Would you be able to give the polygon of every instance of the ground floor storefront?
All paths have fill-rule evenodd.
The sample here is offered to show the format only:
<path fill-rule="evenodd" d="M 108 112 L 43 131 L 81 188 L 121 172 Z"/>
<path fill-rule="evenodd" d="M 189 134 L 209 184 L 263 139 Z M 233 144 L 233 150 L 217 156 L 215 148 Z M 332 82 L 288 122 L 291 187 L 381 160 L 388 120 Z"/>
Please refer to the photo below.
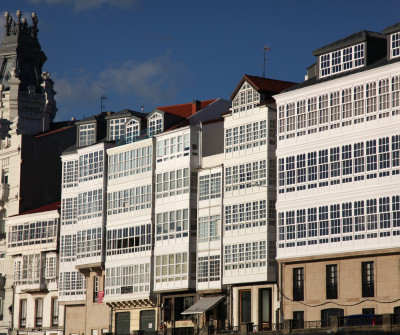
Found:
<path fill-rule="evenodd" d="M 268 330 L 273 328 L 273 325 L 279 322 L 280 306 L 278 299 L 278 291 L 275 283 L 254 283 L 256 284 L 237 285 L 231 286 L 231 298 L 230 318 L 232 327 L 239 329 L 245 327 L 252 327 L 248 330 Z"/>

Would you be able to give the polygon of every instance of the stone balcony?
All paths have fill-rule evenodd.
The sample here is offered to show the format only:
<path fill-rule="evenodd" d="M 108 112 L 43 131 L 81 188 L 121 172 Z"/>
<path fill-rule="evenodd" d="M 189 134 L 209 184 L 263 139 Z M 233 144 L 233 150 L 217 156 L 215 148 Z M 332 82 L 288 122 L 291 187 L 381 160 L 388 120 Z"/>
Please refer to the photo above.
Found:
<path fill-rule="evenodd" d="M 48 290 L 46 280 L 42 279 L 30 279 L 28 280 L 22 280 L 14 283 L 18 284 L 17 285 L 17 289 L 21 292 L 44 292 Z"/>

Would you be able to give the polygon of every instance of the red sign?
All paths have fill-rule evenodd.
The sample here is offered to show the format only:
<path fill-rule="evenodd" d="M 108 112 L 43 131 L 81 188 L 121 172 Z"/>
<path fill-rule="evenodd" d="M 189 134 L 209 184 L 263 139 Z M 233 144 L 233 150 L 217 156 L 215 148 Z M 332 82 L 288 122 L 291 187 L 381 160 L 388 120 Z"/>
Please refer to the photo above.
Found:
<path fill-rule="evenodd" d="M 103 303 L 104 293 L 104 291 L 98 291 L 98 303 Z"/>

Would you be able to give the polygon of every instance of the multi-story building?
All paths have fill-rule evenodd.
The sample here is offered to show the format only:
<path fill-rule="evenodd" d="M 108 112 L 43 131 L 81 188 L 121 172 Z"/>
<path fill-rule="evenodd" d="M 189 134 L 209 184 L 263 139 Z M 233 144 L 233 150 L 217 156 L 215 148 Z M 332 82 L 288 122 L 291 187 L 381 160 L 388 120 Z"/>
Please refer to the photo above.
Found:
<path fill-rule="evenodd" d="M 277 257 L 280 266 L 284 313 L 285 319 L 314 320 L 329 321 L 329 317 L 363 313 L 372 314 L 392 313 L 399 310 L 397 299 L 399 288 L 398 276 L 400 228 L 400 196 L 399 192 L 400 178 L 399 159 L 400 137 L 399 129 L 400 119 L 400 56 L 399 47 L 400 25 L 396 24 L 379 33 L 362 31 L 313 51 L 318 61 L 309 68 L 305 81 L 274 97 L 278 107 L 278 141 L 277 148 L 278 170 L 278 187 L 277 210 L 278 214 Z"/>
<path fill-rule="evenodd" d="M 223 234 L 223 284 L 228 286 L 230 293 L 229 318 L 232 326 L 239 326 L 244 323 L 252 322 L 261 329 L 268 329 L 275 320 L 275 312 L 278 308 L 277 301 L 275 250 L 275 205 L 276 195 L 275 188 L 276 108 L 272 95 L 294 85 L 294 83 L 245 75 L 238 84 L 231 96 L 232 108 L 224 117 L 224 165 L 223 220 L 222 226 Z"/>
<path fill-rule="evenodd" d="M 154 227 L 153 222 L 154 208 L 153 204 L 154 184 L 154 138 L 148 136 L 147 114 L 129 111 L 112 114 L 108 119 L 109 139 L 116 135 L 115 125 L 123 125 L 119 132 L 120 136 L 116 146 L 107 150 L 108 162 L 107 206 L 106 269 L 105 302 L 112 308 L 115 326 L 113 331 L 117 334 L 126 334 L 134 330 L 156 331 L 156 309 L 157 301 L 153 291 L 153 279 L 152 274 Z"/>
<path fill-rule="evenodd" d="M 7 254 L 13 259 L 14 276 L 12 320 L 13 329 L 17 329 L 19 334 L 27 334 L 31 331 L 41 331 L 47 334 L 63 334 L 63 314 L 59 314 L 58 299 L 58 245 L 60 210 L 60 202 L 59 202 L 6 218 L 7 246 Z M 0 266 L 4 268 L 6 259 L 2 258 Z M 5 312 L 2 304 L 1 315 Z"/>
<path fill-rule="evenodd" d="M 199 147 L 200 121 L 217 118 L 230 107 L 229 102 L 221 99 L 178 105 L 159 107 L 149 114 L 125 111 L 108 116 L 109 139 L 118 132 L 110 128 L 115 125 L 119 126 L 119 139 L 115 138 L 116 146 L 107 150 L 108 160 L 106 267 L 105 302 L 112 308 L 113 320 L 113 330 L 117 335 L 137 330 L 149 332 L 157 330 L 161 323 L 169 321 L 169 327 L 176 326 L 175 319 L 181 320 L 181 312 L 188 306 L 192 304 L 195 291 L 196 241 L 196 231 L 197 171 L 199 156 Z M 176 290 L 184 292 L 188 297 L 182 298 L 180 310 L 172 308 Z M 188 269 L 190 252 L 193 254 L 193 261 Z M 183 300 L 190 300 L 190 303 L 183 304 Z M 193 222 L 190 229 L 189 224 L 190 217 Z M 160 316 L 160 305 L 163 311 Z"/>
<path fill-rule="evenodd" d="M 95 335 L 109 331 L 109 307 L 103 303 L 104 289 L 104 282 L 106 205 L 107 167 L 106 150 L 114 144 L 104 140 L 106 136 L 106 114 L 96 115 L 77 122 L 77 133 L 76 144 L 64 151 L 61 158 L 63 166 L 62 181 L 62 191 L 60 243 L 59 288 L 59 300 L 64 309 L 65 317 L 65 333 L 88 334 Z"/>
<path fill-rule="evenodd" d="M 223 118 L 202 123 L 202 149 L 200 153 L 200 168 L 198 172 L 197 213 L 197 251 L 196 290 L 199 296 L 198 302 L 183 313 L 191 312 L 199 315 L 198 326 L 218 330 L 225 328 L 228 319 L 227 310 L 227 304 L 229 300 L 226 296 L 226 287 L 222 283 L 222 245 L 223 233 L 222 229 L 223 207 L 223 153 L 224 145 Z"/>
<path fill-rule="evenodd" d="M 48 73 L 42 71 L 43 65 L 47 58 L 42 50 L 38 40 L 38 19 L 36 14 L 32 14 L 32 22 L 29 26 L 26 20 L 21 18 L 22 14 L 18 10 L 15 22 L 9 13 L 5 14 L 5 28 L 0 50 L 0 61 L 2 65 L 0 75 L 1 92 L 0 97 L 0 162 L 1 168 L 0 205 L 0 255 L 4 258 L 6 249 L 5 238 L 5 217 L 15 215 L 60 200 L 60 178 L 61 166 L 59 159 L 61 152 L 73 143 L 75 128 L 67 123 L 52 123 L 57 110 L 54 98 L 53 82 Z M 11 314 L 12 308 L 12 299 L 13 269 L 11 257 L 5 257 L 7 264 L 5 268 L 6 273 L 1 272 L 0 281 L 0 298 L 4 303 L 6 312 L 0 315 L 0 333 L 7 333 L 12 326 Z"/>
<path fill-rule="evenodd" d="M 184 122 L 156 136 L 156 158 L 155 224 L 154 267 L 155 273 L 154 290 L 159 294 L 162 305 L 162 317 L 163 325 L 168 328 L 181 328 L 181 331 L 191 331 L 197 326 L 189 314 L 182 313 L 198 299 L 196 292 L 197 232 L 197 186 L 198 170 L 201 165 L 200 157 L 202 152 L 208 149 L 203 146 L 213 135 L 206 129 L 214 123 L 207 124 L 208 121 L 217 119 L 230 108 L 230 102 L 222 99 L 201 102 L 195 101 L 191 104 L 164 107 L 156 109 L 153 113 L 158 115 L 167 114 L 183 115 L 187 118 Z M 208 152 L 214 152 L 212 147 Z"/>

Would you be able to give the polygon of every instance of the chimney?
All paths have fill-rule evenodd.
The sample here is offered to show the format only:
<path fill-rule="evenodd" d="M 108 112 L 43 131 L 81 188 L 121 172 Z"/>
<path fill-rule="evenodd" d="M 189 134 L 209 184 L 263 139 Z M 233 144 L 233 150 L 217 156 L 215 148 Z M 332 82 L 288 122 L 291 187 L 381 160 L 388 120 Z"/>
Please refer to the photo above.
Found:
<path fill-rule="evenodd" d="M 192 105 L 192 115 L 199 111 L 201 108 L 201 101 L 197 100 L 193 100 Z"/>

